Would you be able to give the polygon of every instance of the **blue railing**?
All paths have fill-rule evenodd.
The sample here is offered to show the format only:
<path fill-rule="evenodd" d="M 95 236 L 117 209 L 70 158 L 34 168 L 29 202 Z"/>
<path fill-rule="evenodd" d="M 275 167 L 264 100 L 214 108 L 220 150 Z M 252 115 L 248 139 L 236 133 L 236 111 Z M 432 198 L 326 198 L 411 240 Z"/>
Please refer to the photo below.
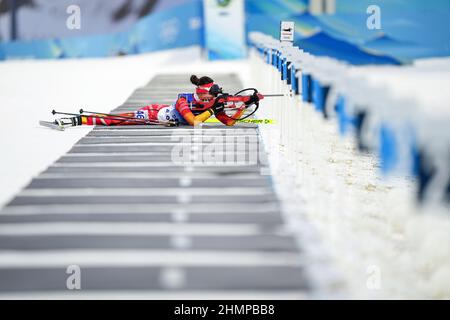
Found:
<path fill-rule="evenodd" d="M 424 66 L 355 67 L 334 59 L 314 56 L 293 45 L 283 44 L 268 35 L 256 32 L 249 35 L 250 42 L 263 61 L 272 66 L 280 73 L 280 80 L 289 86 L 293 94 L 299 95 L 302 101 L 311 105 L 327 119 L 336 119 L 341 136 L 352 133 L 356 136 L 358 147 L 361 151 L 370 151 L 379 155 L 382 174 L 399 174 L 414 177 L 417 182 L 417 198 L 421 201 L 427 199 L 450 201 L 450 110 L 444 107 L 450 102 L 448 95 L 433 89 L 432 85 L 439 81 L 441 75 L 450 75 L 450 66 L 440 70 L 438 67 Z M 388 81 L 380 86 L 380 79 L 388 79 L 394 75 L 399 79 L 410 80 L 417 92 L 423 86 L 430 86 L 430 91 L 422 90 L 421 96 L 417 97 L 412 94 L 398 94 L 398 85 L 404 92 L 403 83 Z M 423 97 L 425 91 L 433 101 L 440 101 L 439 106 L 426 102 Z M 437 68 L 440 73 L 436 74 Z"/>

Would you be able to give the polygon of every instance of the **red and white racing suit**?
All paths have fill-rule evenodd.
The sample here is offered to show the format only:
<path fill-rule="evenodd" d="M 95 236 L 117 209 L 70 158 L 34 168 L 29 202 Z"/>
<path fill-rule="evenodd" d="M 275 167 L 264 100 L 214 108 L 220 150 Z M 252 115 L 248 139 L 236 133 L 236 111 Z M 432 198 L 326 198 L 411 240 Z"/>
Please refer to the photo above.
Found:
<path fill-rule="evenodd" d="M 153 104 L 145 106 L 133 112 L 123 113 L 117 116 L 137 118 L 163 122 L 166 121 L 176 121 L 181 124 L 190 125 L 196 125 L 205 121 L 215 113 L 210 109 L 204 109 L 203 103 L 197 100 L 194 94 L 180 94 L 175 104 L 176 105 L 157 104 Z M 104 125 L 108 126 L 113 125 L 134 125 L 145 124 L 145 122 L 131 121 L 124 119 L 111 119 L 111 117 L 93 116 L 82 116 L 82 124 L 89 125 Z M 242 114 L 244 110 L 243 108 L 236 111 L 236 113 L 230 117 L 224 112 L 220 112 L 216 114 L 216 118 L 223 123 L 228 126 L 234 125 L 236 121 L 232 118 L 239 118 Z"/>

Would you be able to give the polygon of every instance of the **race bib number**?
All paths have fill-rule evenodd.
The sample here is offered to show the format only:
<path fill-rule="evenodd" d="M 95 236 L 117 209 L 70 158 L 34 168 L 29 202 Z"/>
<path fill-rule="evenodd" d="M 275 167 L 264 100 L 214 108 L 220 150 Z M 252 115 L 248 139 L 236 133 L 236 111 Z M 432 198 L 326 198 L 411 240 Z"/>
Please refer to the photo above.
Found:
<path fill-rule="evenodd" d="M 158 120 L 161 121 L 174 121 L 183 122 L 183 120 L 182 118 L 174 106 L 170 105 L 159 110 L 158 115 Z"/>
<path fill-rule="evenodd" d="M 135 118 L 144 119 L 149 119 L 148 112 L 148 110 L 137 110 L 139 111 L 135 111 L 134 116 Z"/>

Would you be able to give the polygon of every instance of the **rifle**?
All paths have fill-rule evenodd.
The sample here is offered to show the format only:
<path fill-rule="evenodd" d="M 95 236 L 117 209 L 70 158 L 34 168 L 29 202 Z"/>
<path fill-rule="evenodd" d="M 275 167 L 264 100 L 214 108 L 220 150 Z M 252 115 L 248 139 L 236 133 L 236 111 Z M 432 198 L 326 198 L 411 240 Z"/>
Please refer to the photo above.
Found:
<path fill-rule="evenodd" d="M 267 97 L 278 97 L 285 96 L 282 94 L 270 94 L 264 95 L 258 92 L 257 88 L 247 88 L 239 91 L 233 95 L 227 93 L 223 93 L 222 88 L 216 87 L 213 86 L 214 90 L 210 90 L 211 94 L 215 95 L 215 98 L 200 108 L 196 108 L 192 110 L 201 111 L 206 110 L 215 106 L 216 105 L 221 104 L 241 102 L 244 103 L 246 109 L 254 105 L 255 109 L 251 113 L 246 115 L 243 117 L 238 119 L 231 117 L 231 119 L 240 121 L 246 119 L 250 117 L 256 113 L 259 107 L 259 101 Z M 228 107 L 224 107 L 228 110 L 236 110 L 241 108 Z M 248 95 L 243 95 L 241 94 L 248 91 L 252 91 L 252 94 Z M 249 101 L 253 101 L 250 104 Z"/>

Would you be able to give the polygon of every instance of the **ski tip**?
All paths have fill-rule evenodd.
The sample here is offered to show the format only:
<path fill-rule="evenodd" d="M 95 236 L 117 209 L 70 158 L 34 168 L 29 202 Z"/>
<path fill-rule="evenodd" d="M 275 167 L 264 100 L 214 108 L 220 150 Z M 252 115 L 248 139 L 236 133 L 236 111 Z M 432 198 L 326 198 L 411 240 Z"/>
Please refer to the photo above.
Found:
<path fill-rule="evenodd" d="M 65 129 L 65 128 L 54 123 L 55 122 L 44 121 L 40 120 L 42 121 L 39 121 L 39 125 L 52 129 L 60 131 L 64 131 Z"/>

